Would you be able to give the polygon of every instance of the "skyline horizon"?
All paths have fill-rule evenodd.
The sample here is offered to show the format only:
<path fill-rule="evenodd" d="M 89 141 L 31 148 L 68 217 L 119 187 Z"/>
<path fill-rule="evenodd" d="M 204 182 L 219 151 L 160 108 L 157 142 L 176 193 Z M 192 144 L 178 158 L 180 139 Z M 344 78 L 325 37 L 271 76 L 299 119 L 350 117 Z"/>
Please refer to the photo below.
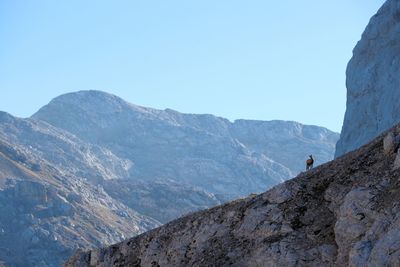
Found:
<path fill-rule="evenodd" d="M 91 89 L 109 92 L 137 105 L 159 109 L 170 108 L 184 113 L 201 114 L 213 114 L 233 121 L 237 119 L 298 121 L 303 124 L 322 126 L 336 132 L 341 132 L 346 108 L 346 66 L 352 56 L 352 51 L 369 21 L 385 0 L 318 2 L 308 0 L 297 2 L 288 1 L 268 2 L 257 0 L 248 2 L 224 0 L 218 1 L 185 2 L 180 0 L 148 2 L 122 0 L 117 3 L 100 0 L 57 2 L 39 0 L 34 2 L 0 2 L 0 35 L 5 41 L 0 43 L 0 109 L 19 117 L 28 117 L 52 99 L 64 93 Z"/>
<path fill-rule="evenodd" d="M 216 114 L 210 113 L 204 112 L 206 113 L 196 113 L 186 112 L 167 107 L 165 108 L 157 108 L 143 105 L 136 103 L 131 102 L 121 97 L 116 94 L 108 92 L 108 91 L 92 89 L 87 89 L 89 90 L 84 90 L 72 91 L 61 94 L 54 97 L 50 99 L 47 103 L 40 107 L 35 111 L 31 114 L 27 116 L 19 116 L 5 110 L 0 110 L 0 112 L 4 112 L 9 114 L 13 116 L 13 117 L 25 119 L 30 118 L 42 108 L 48 104 L 55 99 L 64 95 L 72 94 L 82 92 L 89 92 L 91 91 L 104 93 L 109 94 L 115 96 L 132 105 L 145 108 L 164 111 L 171 110 L 182 114 L 199 115 L 210 115 L 227 120 L 231 123 L 235 123 L 233 122 L 241 120 L 252 121 L 267 121 L 265 122 L 274 121 L 280 121 L 298 123 L 305 126 L 315 126 L 323 128 L 335 133 L 340 134 L 340 132 L 338 132 L 322 125 L 304 123 L 300 121 L 298 121 L 287 119 L 271 119 L 267 120 L 261 119 L 241 118 L 237 118 L 233 119 Z"/>

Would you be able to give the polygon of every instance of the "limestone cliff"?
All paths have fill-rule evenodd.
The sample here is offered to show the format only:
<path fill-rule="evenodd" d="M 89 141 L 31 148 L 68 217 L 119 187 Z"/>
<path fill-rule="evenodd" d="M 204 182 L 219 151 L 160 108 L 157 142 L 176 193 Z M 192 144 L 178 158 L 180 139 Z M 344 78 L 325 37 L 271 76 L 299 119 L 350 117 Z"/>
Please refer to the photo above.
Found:
<path fill-rule="evenodd" d="M 347 78 L 346 82 L 347 90 L 347 106 L 342 130 L 340 139 L 337 144 L 336 153 L 336 157 L 357 148 L 371 140 L 382 132 L 396 124 L 400 121 L 400 105 L 397 103 L 400 98 L 400 7 L 400 1 L 396 0 L 388 0 L 382 7 L 375 16 L 372 17 L 361 38 L 353 52 L 353 56 L 348 65 L 346 74 Z"/>

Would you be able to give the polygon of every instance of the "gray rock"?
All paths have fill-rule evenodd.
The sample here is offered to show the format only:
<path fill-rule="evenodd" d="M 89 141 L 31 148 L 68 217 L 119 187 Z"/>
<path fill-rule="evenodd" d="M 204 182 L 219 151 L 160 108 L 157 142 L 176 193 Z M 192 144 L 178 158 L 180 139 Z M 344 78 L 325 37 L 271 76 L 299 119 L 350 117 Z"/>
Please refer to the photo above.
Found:
<path fill-rule="evenodd" d="M 394 153 L 395 147 L 395 134 L 393 132 L 389 132 L 385 137 L 383 140 L 383 146 L 384 152 L 386 155 L 390 155 Z"/>
<path fill-rule="evenodd" d="M 106 181 L 110 178 L 104 170 L 106 165 L 97 155 L 106 151 L 100 149 L 89 158 L 80 153 L 79 146 L 91 147 L 70 134 L 44 123 L 34 122 L 30 120 L 18 119 L 8 115 L 5 120 L 0 123 L 0 176 L 0 222 L 1 232 L 0 245 L 1 249 L 0 258 L 6 265 L 17 266 L 36 266 L 40 263 L 46 266 L 59 266 L 72 252 L 76 247 L 94 247 L 101 244 L 108 244 L 120 241 L 129 233 L 135 235 L 160 225 L 156 220 L 142 215 L 110 197 L 105 191 L 98 188 L 96 181 L 102 180 Z M 115 209 L 122 210 L 129 216 L 120 218 L 116 221 Z M 114 162 L 108 166 L 119 166 L 123 164 L 123 160 Z M 93 167 L 96 161 L 104 165 Z M 85 181 L 86 177 L 92 177 L 91 182 Z M 35 164 L 39 164 L 41 168 L 34 168 Z"/>
<path fill-rule="evenodd" d="M 267 192 L 266 196 L 267 198 L 271 203 L 280 204 L 285 202 L 292 198 L 293 194 L 292 190 L 289 187 L 287 183 L 283 183 L 274 187 L 270 190 Z"/>
<path fill-rule="evenodd" d="M 400 168 L 400 150 L 398 150 L 396 154 L 396 157 L 393 165 L 393 169 L 396 170 Z"/>
<path fill-rule="evenodd" d="M 398 105 L 398 99 L 400 99 L 400 76 L 398 75 L 400 70 L 400 53 L 398 52 L 400 40 L 400 23 L 399 16 L 400 6 L 398 0 L 388 0 L 371 19 L 363 34 L 361 39 L 357 44 L 353 51 L 353 56 L 348 65 L 346 73 L 347 100 L 347 104 L 343 127 L 341 132 L 341 136 L 336 147 L 336 157 L 344 154 L 355 149 L 368 142 L 385 130 L 390 128 L 400 121 L 400 105 Z"/>
<path fill-rule="evenodd" d="M 351 249 L 361 238 L 365 233 L 368 227 L 372 224 L 371 219 L 369 214 L 373 213 L 371 205 L 371 200 L 374 196 L 371 191 L 365 188 L 356 188 L 348 193 L 345 198 L 343 203 L 340 208 L 339 217 L 335 225 L 335 240 L 339 247 L 337 259 L 337 264 L 342 265 L 349 261 L 349 254 L 355 254 Z M 354 258 L 362 256 L 358 253 L 352 257 L 352 261 L 355 262 Z M 358 252 L 361 249 L 357 248 Z"/>

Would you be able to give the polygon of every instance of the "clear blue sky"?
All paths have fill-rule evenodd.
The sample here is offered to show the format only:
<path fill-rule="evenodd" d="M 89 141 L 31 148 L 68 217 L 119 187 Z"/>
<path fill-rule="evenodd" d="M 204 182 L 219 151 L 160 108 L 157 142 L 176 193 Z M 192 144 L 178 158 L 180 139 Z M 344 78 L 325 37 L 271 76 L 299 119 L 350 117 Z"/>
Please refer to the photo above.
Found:
<path fill-rule="evenodd" d="M 345 80 L 345 68 L 354 48 L 370 18 L 382 4 L 384 0 L 289 0 L 251 0 L 247 1 L 225 0 L 183 0 L 179 1 L 151 0 L 134 1 L 68 0 L 63 1 L 43 0 L 9 1 L 0 1 L 0 110 L 22 117 L 29 116 L 56 96 L 67 92 L 91 89 L 102 90 L 113 93 L 135 104 L 157 108 L 169 108 L 188 113 L 210 113 L 234 120 L 240 118 L 265 120 L 278 119 L 291 120 L 324 126 L 340 132 L 344 113 L 346 97 Z"/>

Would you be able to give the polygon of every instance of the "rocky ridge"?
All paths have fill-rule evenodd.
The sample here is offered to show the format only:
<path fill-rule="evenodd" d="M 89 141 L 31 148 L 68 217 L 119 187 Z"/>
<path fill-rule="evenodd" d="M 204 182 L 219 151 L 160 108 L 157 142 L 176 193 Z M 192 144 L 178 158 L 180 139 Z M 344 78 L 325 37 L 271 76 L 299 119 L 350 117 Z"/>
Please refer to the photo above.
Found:
<path fill-rule="evenodd" d="M 207 210 L 188 215 L 149 232 L 109 247 L 75 254 L 64 266 L 72 266 L 400 266 L 400 171 L 392 167 L 396 154 L 384 154 L 383 135 L 370 143 L 351 153 L 304 173 L 295 178 L 277 186 L 265 193 L 238 200 Z"/>
<path fill-rule="evenodd" d="M 33 115 L 33 119 L 44 121 L 56 127 L 72 133 L 87 142 L 106 148 L 119 157 L 135 164 L 129 171 L 130 178 L 134 180 L 172 180 L 185 184 L 199 187 L 217 196 L 222 200 L 231 199 L 255 192 L 283 181 L 304 169 L 304 161 L 310 153 L 314 154 L 320 164 L 331 159 L 338 135 L 322 127 L 308 126 L 294 122 L 276 121 L 271 122 L 238 120 L 232 123 L 225 119 L 211 115 L 184 114 L 169 109 L 159 110 L 133 105 L 113 95 L 98 91 L 81 91 L 75 93 L 67 94 L 56 98 Z"/>

